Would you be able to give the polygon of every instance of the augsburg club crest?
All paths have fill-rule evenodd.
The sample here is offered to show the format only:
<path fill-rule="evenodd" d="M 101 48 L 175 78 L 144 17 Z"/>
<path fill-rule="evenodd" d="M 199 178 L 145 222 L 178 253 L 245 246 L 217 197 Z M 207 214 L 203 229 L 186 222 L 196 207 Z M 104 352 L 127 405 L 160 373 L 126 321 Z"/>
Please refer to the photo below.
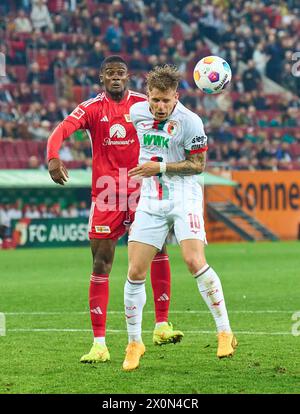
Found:
<path fill-rule="evenodd" d="M 163 130 L 169 135 L 174 136 L 178 133 L 179 127 L 179 126 L 178 122 L 174 121 L 175 120 L 171 120 L 165 123 Z"/>

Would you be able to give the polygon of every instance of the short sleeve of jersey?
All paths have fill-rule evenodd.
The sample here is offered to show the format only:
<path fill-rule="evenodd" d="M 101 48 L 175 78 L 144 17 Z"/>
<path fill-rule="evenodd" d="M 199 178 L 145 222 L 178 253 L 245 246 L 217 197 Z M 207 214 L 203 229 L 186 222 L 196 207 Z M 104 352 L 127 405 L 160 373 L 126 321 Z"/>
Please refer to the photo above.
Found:
<path fill-rule="evenodd" d="M 90 115 L 88 110 L 84 105 L 84 103 L 77 105 L 77 107 L 64 119 L 70 122 L 74 125 L 75 125 L 77 129 L 88 129 L 89 127 L 89 121 Z"/>
<path fill-rule="evenodd" d="M 184 146 L 186 153 L 193 154 L 207 151 L 208 147 L 207 142 L 207 137 L 204 130 L 204 126 L 201 118 L 197 115 L 193 113 L 193 117 L 187 117 L 185 122 L 184 139 Z"/>

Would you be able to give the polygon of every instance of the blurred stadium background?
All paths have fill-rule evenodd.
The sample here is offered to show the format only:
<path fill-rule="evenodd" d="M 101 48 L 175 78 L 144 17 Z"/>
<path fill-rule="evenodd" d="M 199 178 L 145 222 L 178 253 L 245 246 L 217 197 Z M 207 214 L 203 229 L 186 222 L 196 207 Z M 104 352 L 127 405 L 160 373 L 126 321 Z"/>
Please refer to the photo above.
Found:
<path fill-rule="evenodd" d="M 174 382 L 168 375 L 161 381 L 155 370 L 140 378 L 142 392 L 157 392 L 157 384 L 164 384 L 159 392 L 296 392 L 295 380 L 300 371 L 295 366 L 294 339 L 290 334 L 290 313 L 297 308 L 299 297 L 296 287 L 298 283 L 297 255 L 300 233 L 300 0 L 254 0 L 117 0 L 109 1 L 87 0 L 0 0 L 0 250 L 2 301 L 0 311 L 7 313 L 8 330 L 16 331 L 2 344 L 8 355 L 0 388 L 0 392 L 98 392 L 92 373 L 74 365 L 90 340 L 90 334 L 80 333 L 73 313 L 86 309 L 85 316 L 78 319 L 80 327 L 90 328 L 86 296 L 90 261 L 88 249 L 18 249 L 22 247 L 88 246 L 87 227 L 90 199 L 91 161 L 90 143 L 84 131 L 78 131 L 66 140 L 59 155 L 70 171 L 70 183 L 61 188 L 53 183 L 48 175 L 45 155 L 47 138 L 56 125 L 81 102 L 97 95 L 101 89 L 98 82 L 99 67 L 103 58 L 111 54 L 119 54 L 129 62 L 132 89 L 144 92 L 145 73 L 158 64 L 175 63 L 183 74 L 180 90 L 181 101 L 202 117 L 209 140 L 208 163 L 204 178 L 206 207 L 205 215 L 209 255 L 219 269 L 224 281 L 230 310 L 240 314 L 232 319 L 245 347 L 236 357 L 236 367 L 227 362 L 221 377 L 218 362 L 207 362 L 210 349 L 205 339 L 213 326 L 201 317 L 203 331 L 201 361 L 191 361 L 202 369 L 201 381 L 197 372 L 185 379 L 185 361 L 189 361 L 194 331 L 187 338 L 181 349 L 187 359 L 176 360 L 178 353 L 171 351 L 183 381 Z M 230 88 L 219 95 L 203 95 L 194 85 L 192 75 L 195 62 L 210 54 L 222 56 L 232 65 L 233 77 Z M 170 247 L 174 277 L 174 297 L 181 295 L 175 309 L 183 314 L 172 318 L 187 330 L 195 327 L 186 323 L 186 311 L 190 309 L 192 287 L 183 289 L 180 277 L 187 279 L 176 248 Z M 120 321 L 114 313 L 122 313 L 122 293 L 126 264 L 126 250 L 121 246 L 115 267 L 116 278 L 111 284 L 116 293 L 110 309 L 114 309 L 109 328 L 120 329 Z M 134 392 L 119 373 L 120 364 L 112 369 L 105 367 L 106 380 L 102 392 Z M 74 327 L 78 339 L 69 355 L 65 353 L 70 333 L 52 333 L 50 327 L 59 332 L 58 326 Z M 243 240 L 294 240 L 294 243 L 216 244 L 212 242 L 239 242 Z M 63 353 L 48 353 L 52 340 Z M 35 335 L 34 326 L 38 332 L 49 331 L 46 341 Z M 61 312 L 56 319 L 41 312 L 50 310 Z M 21 342 L 25 349 L 22 361 L 16 351 Z M 115 347 L 120 347 L 119 364 L 124 349 L 115 335 Z M 72 375 L 72 386 L 63 380 L 63 375 Z M 200 300 L 194 294 L 193 305 L 196 310 Z M 160 357 L 167 365 L 167 355 L 160 350 Z M 26 312 L 20 320 L 17 310 Z M 59 367 L 47 368 L 59 360 Z M 154 354 L 151 361 L 155 365 L 158 359 Z M 33 351 L 37 357 L 36 362 L 30 356 Z M 241 280 L 241 274 L 247 281 L 247 287 Z M 172 359 L 169 369 L 175 372 Z M 62 380 L 57 384 L 56 371 Z M 148 329 L 151 333 L 152 326 L 148 320 Z M 253 263 L 258 272 L 253 275 Z M 67 316 L 66 308 L 72 312 Z"/>

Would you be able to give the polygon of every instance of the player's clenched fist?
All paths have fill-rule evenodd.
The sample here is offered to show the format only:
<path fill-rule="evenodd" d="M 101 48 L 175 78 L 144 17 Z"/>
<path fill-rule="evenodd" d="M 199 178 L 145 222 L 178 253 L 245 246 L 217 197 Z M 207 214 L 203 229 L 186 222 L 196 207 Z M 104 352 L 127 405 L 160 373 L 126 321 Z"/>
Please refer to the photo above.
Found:
<path fill-rule="evenodd" d="M 51 177 L 54 182 L 59 184 L 63 186 L 65 182 L 67 182 L 69 175 L 68 177 L 68 172 L 65 166 L 61 160 L 57 158 L 54 158 L 49 161 L 48 166 L 48 170 Z"/>

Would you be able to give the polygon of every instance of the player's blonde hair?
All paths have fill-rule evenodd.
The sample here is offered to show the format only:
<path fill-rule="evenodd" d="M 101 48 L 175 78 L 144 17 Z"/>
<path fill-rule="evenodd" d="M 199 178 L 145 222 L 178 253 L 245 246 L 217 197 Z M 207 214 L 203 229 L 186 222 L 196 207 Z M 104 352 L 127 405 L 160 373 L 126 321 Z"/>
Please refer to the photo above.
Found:
<path fill-rule="evenodd" d="M 157 66 L 152 70 L 148 74 L 146 78 L 147 89 L 150 91 L 155 88 L 159 90 L 164 92 L 170 89 L 177 90 L 181 77 L 177 67 L 173 65 L 166 64 L 163 66 Z"/>

